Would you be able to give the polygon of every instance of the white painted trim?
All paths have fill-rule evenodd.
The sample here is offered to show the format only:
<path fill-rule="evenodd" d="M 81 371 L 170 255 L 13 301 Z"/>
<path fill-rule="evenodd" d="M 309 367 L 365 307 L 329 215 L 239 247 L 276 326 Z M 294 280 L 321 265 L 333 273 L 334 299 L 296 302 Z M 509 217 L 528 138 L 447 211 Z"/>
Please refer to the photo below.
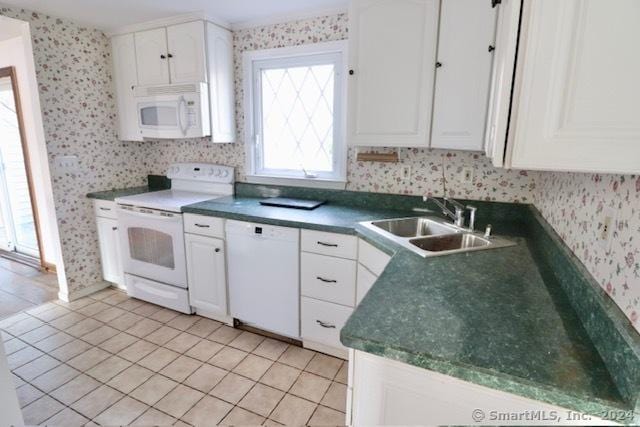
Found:
<path fill-rule="evenodd" d="M 247 175 L 246 179 L 248 183 L 255 184 L 275 185 L 314 188 L 345 190 L 347 182 L 345 181 L 339 181 L 320 179 L 303 179 L 276 177 L 272 176 L 252 175 Z"/>
<path fill-rule="evenodd" d="M 113 284 L 109 282 L 104 281 L 71 293 L 59 291 L 58 296 L 59 299 L 66 302 L 70 302 L 76 300 L 94 293 L 99 291 L 113 286 Z"/>
<path fill-rule="evenodd" d="M 296 12 L 263 18 L 238 22 L 231 24 L 231 29 L 235 31 L 265 26 L 285 23 L 307 19 L 318 18 L 328 16 L 332 16 L 347 13 L 349 9 L 346 7 L 336 7 L 332 8 L 317 9 L 310 11 L 300 12 Z"/>
<path fill-rule="evenodd" d="M 249 182 L 275 184 L 277 179 L 279 185 L 309 186 L 320 188 L 335 188 L 344 189 L 346 185 L 348 144 L 346 135 L 347 95 L 348 40 L 335 41 L 278 48 L 243 52 L 243 80 L 245 123 L 245 161 Z M 254 68 L 253 64 L 258 61 L 294 59 L 306 56 L 315 56 L 324 54 L 340 54 L 340 69 L 336 73 L 337 88 L 341 94 L 341 100 L 339 122 L 334 124 L 340 145 L 337 155 L 337 165 L 336 177 L 309 179 L 298 177 L 289 178 L 281 176 L 256 175 L 255 152 L 256 135 L 255 124 L 256 115 L 254 105 L 255 93 Z"/>
<path fill-rule="evenodd" d="M 174 25 L 201 20 L 207 21 L 226 29 L 229 30 L 231 27 L 230 23 L 215 17 L 211 16 L 202 11 L 199 12 L 193 12 L 155 20 L 119 27 L 117 27 L 104 32 L 108 37 L 142 31 Z"/>

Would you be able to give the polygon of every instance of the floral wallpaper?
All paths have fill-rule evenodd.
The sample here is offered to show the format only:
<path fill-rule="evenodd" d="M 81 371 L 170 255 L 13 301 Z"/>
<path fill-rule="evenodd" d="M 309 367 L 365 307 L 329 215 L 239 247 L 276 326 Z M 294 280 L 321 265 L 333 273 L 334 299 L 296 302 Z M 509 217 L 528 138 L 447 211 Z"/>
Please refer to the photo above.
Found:
<path fill-rule="evenodd" d="M 30 23 L 45 135 L 51 170 L 54 197 L 62 246 L 62 253 L 70 294 L 102 282 L 95 221 L 91 201 L 85 197 L 87 192 L 143 184 L 146 175 L 138 171 L 136 158 L 141 152 L 137 145 L 118 141 L 115 132 L 115 108 L 111 77 L 111 64 L 109 40 L 101 31 L 76 25 L 69 21 L 29 11 L 0 6 L 0 14 Z M 79 162 L 79 173 L 73 174 L 56 169 L 54 158 L 60 155 L 77 155 Z"/>
<path fill-rule="evenodd" d="M 636 329 L 640 330 L 640 176 L 626 175 L 610 175 L 567 173 L 540 173 L 537 178 L 536 205 L 541 212 L 575 254 L 585 265 L 594 277 L 625 313 Z M 614 213 L 613 233 L 610 246 L 601 243 L 599 238 L 605 217 L 609 211 Z"/>
<path fill-rule="evenodd" d="M 422 149 L 400 149 L 400 163 L 358 162 L 356 158 L 356 149 L 350 148 L 348 155 L 348 190 L 418 195 L 429 194 L 442 195 L 442 165 L 444 163 L 449 195 L 463 198 L 515 202 L 531 202 L 535 183 L 527 172 L 509 171 L 494 168 L 485 156 L 475 153 Z M 247 51 L 347 39 L 347 14 L 339 14 L 262 27 L 239 30 L 234 33 L 237 126 L 239 134 L 238 144 L 211 144 L 208 139 L 195 140 L 155 141 L 147 144 L 146 165 L 151 173 L 162 173 L 173 161 L 193 161 L 216 162 L 236 167 L 238 180 L 245 180 L 245 167 L 243 91 L 242 52 Z M 463 168 L 473 168 L 474 178 L 472 182 L 463 182 L 460 178 Z M 411 166 L 412 178 L 405 182 L 401 177 L 402 166 Z"/>

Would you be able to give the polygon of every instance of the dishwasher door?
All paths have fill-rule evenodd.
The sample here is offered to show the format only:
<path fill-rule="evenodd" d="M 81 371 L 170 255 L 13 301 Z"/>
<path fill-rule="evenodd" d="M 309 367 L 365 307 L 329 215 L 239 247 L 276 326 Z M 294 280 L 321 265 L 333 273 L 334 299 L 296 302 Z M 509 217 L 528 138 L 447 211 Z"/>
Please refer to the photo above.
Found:
<path fill-rule="evenodd" d="M 300 330 L 299 238 L 301 232 L 297 229 L 234 221 L 227 220 L 226 225 L 228 276 L 230 315 L 250 326 L 299 340 Z"/>

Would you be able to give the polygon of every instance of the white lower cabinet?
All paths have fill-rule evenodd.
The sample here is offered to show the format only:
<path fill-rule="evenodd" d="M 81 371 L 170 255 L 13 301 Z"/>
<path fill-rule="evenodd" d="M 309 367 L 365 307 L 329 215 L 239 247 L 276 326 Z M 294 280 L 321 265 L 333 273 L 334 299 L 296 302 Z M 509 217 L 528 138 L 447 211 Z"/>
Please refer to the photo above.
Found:
<path fill-rule="evenodd" d="M 340 331 L 353 311 L 353 308 L 340 305 L 302 296 L 301 301 L 301 309 L 302 313 L 301 328 L 301 333 L 305 347 L 333 355 L 337 357 L 346 358 L 348 353 L 347 348 L 342 345 L 340 341 Z"/>
<path fill-rule="evenodd" d="M 123 270 L 118 235 L 118 223 L 114 216 L 116 207 L 114 202 L 96 200 L 94 203 L 95 212 L 97 212 L 96 221 L 103 279 L 114 284 L 121 289 L 125 289 Z"/>
<path fill-rule="evenodd" d="M 225 240 L 204 235 L 185 233 L 185 245 L 187 261 L 188 288 L 190 303 L 198 314 L 207 317 L 227 323 L 231 323 L 228 313 L 225 250 Z M 211 219 L 207 222 L 211 224 Z M 215 220 L 222 221 L 216 218 Z"/>
<path fill-rule="evenodd" d="M 350 350 L 349 367 L 349 376 L 347 425 L 511 425 L 536 425 L 545 424 L 545 420 L 529 421 L 523 419 L 509 421 L 508 415 L 536 411 L 551 418 L 554 413 L 565 419 L 558 422 L 547 420 L 546 424 L 569 425 L 615 425 L 595 417 L 587 417 L 563 408 L 464 381 L 456 378 L 356 350 Z"/>

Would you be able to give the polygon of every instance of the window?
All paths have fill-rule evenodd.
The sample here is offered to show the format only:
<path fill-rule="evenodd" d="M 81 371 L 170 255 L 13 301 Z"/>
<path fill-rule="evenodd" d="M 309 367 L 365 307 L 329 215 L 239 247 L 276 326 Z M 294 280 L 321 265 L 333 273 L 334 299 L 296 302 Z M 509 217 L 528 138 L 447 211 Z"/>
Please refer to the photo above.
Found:
<path fill-rule="evenodd" d="M 331 42 L 296 47 L 244 52 L 244 77 L 247 147 L 247 168 L 250 182 L 277 183 L 287 180 L 287 184 L 318 182 L 320 186 L 343 187 L 346 179 L 346 144 L 344 131 L 346 91 L 345 70 L 346 42 Z"/>

